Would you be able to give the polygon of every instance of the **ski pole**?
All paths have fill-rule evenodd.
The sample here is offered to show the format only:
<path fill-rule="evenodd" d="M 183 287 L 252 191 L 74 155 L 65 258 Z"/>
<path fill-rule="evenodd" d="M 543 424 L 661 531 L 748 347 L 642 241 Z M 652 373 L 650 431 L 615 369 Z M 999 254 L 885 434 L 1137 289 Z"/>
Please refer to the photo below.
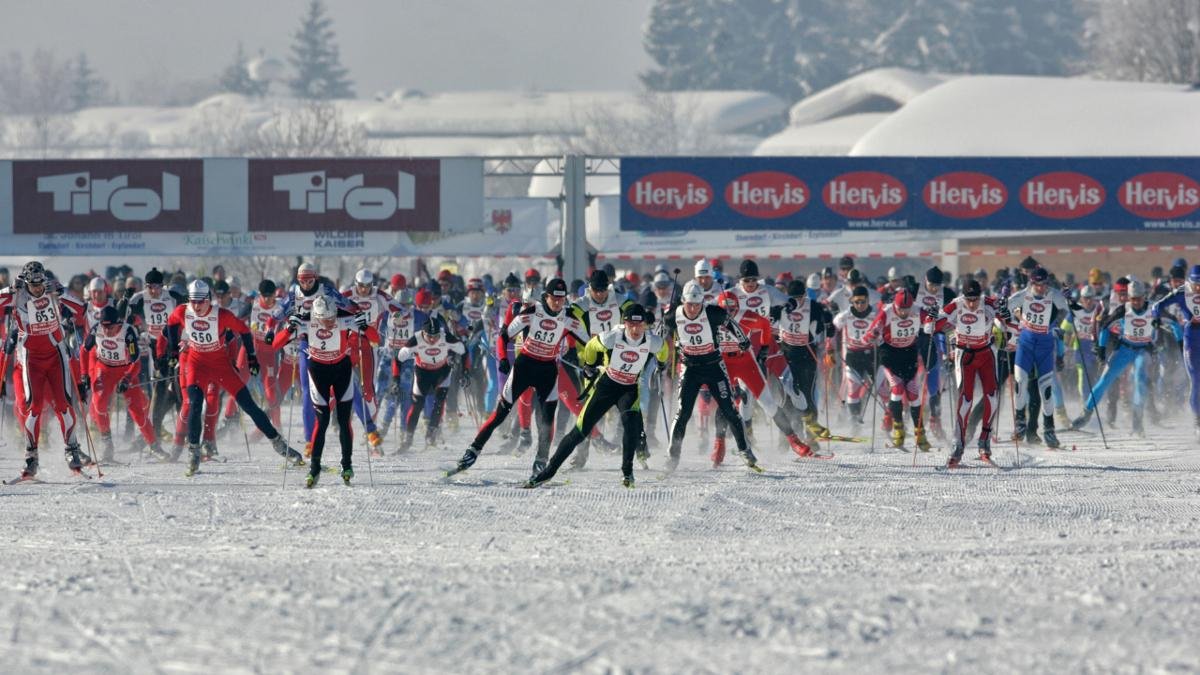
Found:
<path fill-rule="evenodd" d="M 1081 354 L 1080 359 L 1080 364 L 1082 368 L 1086 383 L 1088 387 L 1089 394 L 1088 398 L 1094 398 L 1091 379 L 1085 361 Z M 1101 418 L 1102 416 L 1099 411 L 1094 409 L 1101 436 L 1105 449 L 1109 450 Z M 1086 406 L 1087 400 L 1085 398 L 1084 405 Z M 1096 401 L 1098 408 L 1098 401 Z"/>
<path fill-rule="evenodd" d="M 872 347 L 873 355 L 873 369 L 870 375 L 870 389 L 866 392 L 866 396 L 875 404 L 872 408 L 872 428 L 870 452 L 873 453 L 875 449 L 875 440 L 878 427 L 877 422 L 877 414 L 878 410 L 882 405 L 878 398 L 877 387 L 878 365 L 879 351 L 877 346 Z"/>
<path fill-rule="evenodd" d="M 78 383 L 77 385 L 74 374 L 68 361 L 65 357 L 61 362 L 62 366 L 66 371 L 74 391 L 68 393 L 73 404 L 77 418 L 76 424 L 82 421 L 89 450 L 89 454 L 96 469 L 97 477 L 102 479 L 104 476 L 100 464 L 100 460 L 95 453 L 93 440 L 87 418 L 80 413 L 83 404 L 79 401 Z"/>
<path fill-rule="evenodd" d="M 1014 429 L 1014 452 L 1016 456 L 1016 464 L 1019 468 L 1021 463 L 1019 450 L 1020 444 L 1020 438 L 1018 437 L 1016 423 L 1016 415 L 1017 411 L 1015 403 L 1015 352 L 1009 352 L 1009 382 L 1010 404 L 1012 410 Z"/>
<path fill-rule="evenodd" d="M 294 388 L 289 406 L 289 417 L 287 443 L 288 447 L 293 447 L 291 441 L 291 436 L 294 424 L 294 415 L 296 400 L 299 391 L 303 391 L 307 388 L 299 386 L 298 379 L 298 367 L 299 359 L 297 358 L 293 363 L 293 370 L 292 385 L 289 389 Z M 282 487 L 286 488 L 286 480 L 288 469 L 290 463 L 285 457 L 283 476 L 283 482 Z M 282 394 L 287 392 L 280 392 Z"/>
<path fill-rule="evenodd" d="M 374 488 L 373 473 L 373 467 L 370 447 L 368 447 L 366 452 L 367 456 L 368 467 L 370 486 Z M 361 357 L 358 362 L 360 385 L 362 384 L 364 375 L 363 359 Z M 364 399 L 363 406 L 364 430 L 366 426 L 366 420 L 371 418 Z M 364 335 L 360 332 L 359 339 L 366 339 Z"/>

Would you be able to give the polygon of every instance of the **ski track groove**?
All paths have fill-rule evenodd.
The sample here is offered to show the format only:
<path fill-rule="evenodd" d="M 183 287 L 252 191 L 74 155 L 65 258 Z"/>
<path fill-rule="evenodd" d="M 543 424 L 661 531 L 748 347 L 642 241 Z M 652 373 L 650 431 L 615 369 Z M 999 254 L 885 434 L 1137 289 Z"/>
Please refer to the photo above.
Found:
<path fill-rule="evenodd" d="M 301 469 L 281 488 L 279 459 L 261 442 L 254 445 L 255 460 L 203 465 L 195 479 L 183 478 L 183 464 L 109 467 L 105 481 L 17 486 L 0 500 L 0 536 L 7 542 L 0 617 L 20 671 L 61 672 L 80 657 L 58 649 L 74 633 L 106 650 L 85 672 L 463 671 L 482 672 L 756 672 L 794 669 L 1011 672 L 1200 670 L 1192 629 L 1200 623 L 1197 523 L 1200 519 L 1197 444 L 1180 430 L 1150 444 L 1111 436 L 1109 452 L 1095 438 L 1064 434 L 1065 452 L 1021 445 L 1022 469 L 935 473 L 947 453 L 908 454 L 868 451 L 866 444 L 837 443 L 833 461 L 796 463 L 766 435 L 758 453 L 769 474 L 756 477 L 734 462 L 714 471 L 689 438 L 679 472 L 664 482 L 653 479 L 666 454 L 657 450 L 633 490 L 620 487 L 617 456 L 594 451 L 587 470 L 563 474 L 570 483 L 528 491 L 516 487 L 528 476 L 530 457 L 487 452 L 462 484 L 438 482 L 438 467 L 451 463 L 471 432 L 463 430 L 443 450 L 374 459 L 376 488 L 361 473 L 350 490 L 329 473 L 312 492 L 300 488 Z M 0 472 L 16 473 L 19 457 L 0 455 Z M 999 446 L 995 457 L 1006 467 L 1013 465 L 1012 446 Z M 1054 644 L 1054 649 L 1012 650 L 1013 644 Z M 65 468 L 47 467 L 54 482 Z"/>

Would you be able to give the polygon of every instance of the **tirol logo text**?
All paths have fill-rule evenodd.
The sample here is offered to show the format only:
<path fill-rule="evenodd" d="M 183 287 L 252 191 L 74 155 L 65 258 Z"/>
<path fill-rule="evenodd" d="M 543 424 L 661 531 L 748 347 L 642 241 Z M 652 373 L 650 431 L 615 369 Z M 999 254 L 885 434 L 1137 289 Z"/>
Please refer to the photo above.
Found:
<path fill-rule="evenodd" d="M 1169 172 L 1151 172 L 1134 176 L 1121 185 L 1118 192 L 1118 201 L 1127 211 L 1145 219 L 1160 220 L 1182 217 L 1200 208 L 1200 184 L 1187 175 Z"/>
<path fill-rule="evenodd" d="M 327 177 L 325 171 L 311 171 L 273 176 L 274 191 L 287 193 L 289 210 L 306 212 L 310 214 L 322 214 L 332 210 L 343 210 L 350 217 L 356 220 L 386 220 L 399 210 L 411 210 L 415 208 L 415 175 L 397 170 L 397 186 L 395 191 L 384 187 L 365 187 L 363 174 L 356 174 L 345 178 Z"/>
<path fill-rule="evenodd" d="M 129 187 L 128 174 L 105 179 L 93 179 L 90 172 L 79 172 L 37 178 L 37 192 L 52 194 L 52 207 L 55 212 L 67 212 L 73 215 L 88 215 L 94 212 L 106 211 L 119 221 L 142 222 L 152 220 L 165 211 L 180 211 L 180 176 L 165 172 L 161 172 L 161 185 L 159 191 L 145 187 Z"/>
<path fill-rule="evenodd" d="M 804 208 L 809 200 L 809 190 L 807 185 L 797 177 L 779 171 L 759 171 L 745 174 L 736 178 L 726 186 L 724 194 L 725 201 L 732 210 L 747 216 L 757 218 L 780 218 L 792 215 Z"/>
<path fill-rule="evenodd" d="M 989 175 L 975 172 L 950 172 L 939 176 L 928 182 L 923 191 L 923 200 L 932 211 L 947 217 L 959 219 L 969 219 L 985 217 L 993 214 L 1004 206 L 1007 200 L 1007 191 L 1001 182 Z"/>
<path fill-rule="evenodd" d="M 627 198 L 630 204 L 638 211 L 649 216 L 666 219 L 679 219 L 693 216 L 704 210 L 711 204 L 713 197 L 713 190 L 710 184 L 701 177 L 685 172 L 666 171 L 649 174 L 637 180 L 629 187 Z"/>
<path fill-rule="evenodd" d="M 1091 214 L 1103 205 L 1106 194 L 1102 184 L 1089 176 L 1075 172 L 1064 171 L 1041 174 L 1030 179 L 1021 187 L 1020 200 L 1023 206 L 1031 212 L 1042 217 L 1058 219 L 1073 219 Z"/>
<path fill-rule="evenodd" d="M 907 200 L 907 190 L 901 181 L 887 174 L 870 171 L 859 171 L 846 173 L 836 177 L 826 184 L 823 191 L 823 198 L 827 207 L 836 213 L 849 218 L 876 218 L 890 215 L 903 207 Z"/>

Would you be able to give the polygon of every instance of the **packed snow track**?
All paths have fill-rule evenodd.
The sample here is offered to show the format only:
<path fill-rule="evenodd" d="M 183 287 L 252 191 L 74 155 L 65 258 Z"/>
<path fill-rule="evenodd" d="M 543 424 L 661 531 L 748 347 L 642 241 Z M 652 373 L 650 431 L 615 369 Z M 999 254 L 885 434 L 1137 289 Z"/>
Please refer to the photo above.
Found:
<path fill-rule="evenodd" d="M 1200 669 L 1200 481 L 1200 447 L 1181 427 L 1138 442 L 1110 429 L 1110 451 L 1091 435 L 1063 433 L 1067 451 L 1022 448 L 1019 470 L 982 468 L 969 451 L 966 470 L 938 473 L 946 452 L 912 455 L 838 442 L 834 460 L 797 462 L 771 445 L 759 453 L 767 474 L 751 475 L 734 460 L 715 472 L 689 437 L 680 471 L 667 481 L 655 480 L 664 452 L 658 449 L 632 491 L 620 485 L 617 456 L 593 452 L 589 470 L 560 475 L 555 486 L 523 490 L 531 459 L 487 449 L 476 467 L 452 483 L 439 478 L 468 438 L 465 430 L 444 450 L 374 460 L 374 488 L 360 452 L 352 488 L 326 472 L 315 490 L 303 490 L 301 470 L 287 472 L 263 442 L 248 462 L 244 446 L 225 441 L 226 464 L 208 463 L 190 480 L 179 465 L 113 465 L 94 481 L 70 477 L 59 452 L 44 452 L 42 482 L 0 487 L 4 571 L 0 623 L 6 672 L 802 672 L 1195 672 Z M 0 472 L 17 475 L 21 455 L 11 438 L 0 449 Z M 1015 450 L 999 443 L 995 458 L 1006 469 L 1014 466 Z"/>

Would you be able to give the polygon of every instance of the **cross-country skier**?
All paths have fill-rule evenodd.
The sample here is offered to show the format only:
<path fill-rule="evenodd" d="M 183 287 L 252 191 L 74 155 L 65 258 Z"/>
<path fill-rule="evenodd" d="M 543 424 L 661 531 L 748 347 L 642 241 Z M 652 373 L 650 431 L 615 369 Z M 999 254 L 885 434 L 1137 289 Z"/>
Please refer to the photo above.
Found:
<path fill-rule="evenodd" d="M 1129 366 L 1133 365 L 1133 410 L 1132 431 L 1135 436 L 1144 437 L 1143 414 L 1147 390 L 1149 357 L 1153 350 L 1155 335 L 1155 317 L 1147 300 L 1148 288 L 1141 280 L 1132 280 L 1128 287 L 1129 300 L 1125 305 L 1115 308 L 1100 325 L 1097 349 L 1099 360 L 1103 361 L 1110 341 L 1119 340 L 1112 356 L 1084 405 L 1083 414 L 1072 423 L 1072 429 L 1080 429 L 1089 421 L 1099 401 L 1112 384 L 1120 378 Z M 1118 338 L 1110 328 L 1114 328 L 1120 333 Z"/>
<path fill-rule="evenodd" d="M 359 395 L 354 402 L 354 410 L 366 429 L 367 442 L 374 456 L 381 456 L 382 439 L 375 422 L 378 412 L 377 394 L 375 389 L 376 351 L 378 344 L 368 340 L 357 340 L 355 360 L 358 372 L 362 374 L 359 384 Z M 392 300 L 377 287 L 374 273 L 364 268 L 356 272 L 353 286 L 342 294 L 353 304 L 357 312 L 365 317 L 367 325 L 375 329 L 377 336 L 388 311 L 392 308 Z"/>
<path fill-rule="evenodd" d="M 225 345 L 227 333 L 240 338 L 245 349 L 250 373 L 257 377 L 259 368 L 251 334 L 247 326 L 228 311 L 214 306 L 208 284 L 201 280 L 195 280 L 188 287 L 189 303 L 176 308 L 169 318 L 166 333 L 168 359 L 182 364 L 183 384 L 190 404 L 188 424 L 188 446 L 191 453 L 187 475 L 197 473 L 200 460 L 200 439 L 203 423 L 205 389 L 213 383 L 234 397 L 239 406 L 270 441 L 277 453 L 298 464 L 303 464 L 303 457 L 288 446 L 262 409 L 255 403 L 248 390 L 230 363 Z"/>
<path fill-rule="evenodd" d="M 437 432 L 443 413 L 455 357 L 463 358 L 466 352 L 463 344 L 440 317 L 432 316 L 424 322 L 421 330 L 407 341 L 397 354 L 393 362 L 393 381 L 399 383 L 401 366 L 411 360 L 415 366 L 411 391 L 412 402 L 405 420 L 399 445 L 401 452 L 410 449 L 413 435 L 428 397 L 433 395 L 434 402 L 427 426 L 426 445 L 433 445 L 437 437 Z"/>
<path fill-rule="evenodd" d="M 623 484 L 628 488 L 634 485 L 633 458 L 643 436 L 642 419 L 639 403 L 641 373 L 652 358 L 663 364 L 668 354 L 666 343 L 661 337 L 648 333 L 646 328 L 651 316 L 641 304 L 629 303 L 622 310 L 623 324 L 592 337 L 582 349 L 580 362 L 594 380 L 576 423 L 559 444 L 548 465 L 528 480 L 527 487 L 534 487 L 551 479 L 570 455 L 589 435 L 592 428 L 609 409 L 615 408 L 620 415 L 623 428 L 622 455 Z"/>
<path fill-rule="evenodd" d="M 497 354 L 507 353 L 509 342 L 519 335 L 523 338 L 501 397 L 496 409 L 480 429 L 451 474 L 466 470 L 473 465 L 492 434 L 509 414 L 518 399 L 528 390 L 534 390 L 538 396 L 539 436 L 532 474 L 535 475 L 545 468 L 549 453 L 550 431 L 558 401 L 558 356 L 561 342 L 570 335 L 582 346 L 590 339 L 579 321 L 564 310 L 568 293 L 565 281 L 554 277 L 546 283 L 540 302 L 525 305 L 500 333 Z M 501 371 L 508 371 L 508 362 L 501 361 Z"/>
<path fill-rule="evenodd" d="M 960 465 L 965 446 L 970 414 L 974 403 L 977 385 L 983 411 L 982 416 L 983 423 L 978 443 L 979 456 L 990 461 L 992 424 L 997 403 L 996 361 L 992 327 L 998 324 L 1015 333 L 1015 325 L 1006 323 L 1006 314 L 999 309 L 994 298 L 983 298 L 981 285 L 975 279 L 968 279 L 964 284 L 961 297 L 952 300 L 939 310 L 937 316 L 928 320 L 924 325 L 927 333 L 953 331 L 952 357 L 954 361 L 954 374 L 959 397 L 954 403 L 955 434 L 953 450 L 947 466 L 952 468 Z"/>
<path fill-rule="evenodd" d="M 1173 307 L 1178 311 L 1178 319 L 1181 323 L 1184 362 L 1190 382 L 1189 404 L 1194 420 L 1195 435 L 1200 439 L 1200 264 L 1196 264 L 1188 271 L 1186 284 L 1175 289 L 1153 307 L 1153 315 L 1157 318 L 1172 315 L 1167 311 Z"/>
<path fill-rule="evenodd" d="M 388 383 L 385 388 L 383 417 L 379 424 L 380 433 L 385 436 L 399 408 L 400 413 L 401 427 L 407 418 L 411 402 L 412 376 L 412 362 L 401 363 L 398 375 L 392 372 L 395 357 L 416 333 L 416 313 L 414 307 L 414 294 L 411 289 L 403 288 L 395 292 L 393 298 L 393 308 L 388 317 L 385 327 L 384 344 L 385 352 L 388 356 Z"/>
<path fill-rule="evenodd" d="M 903 416 L 903 404 L 907 401 L 914 428 L 914 440 L 920 450 L 928 451 L 931 447 L 927 439 L 922 421 L 920 382 L 918 378 L 921 368 L 917 339 L 921 327 L 917 312 L 913 309 L 914 295 L 908 288 L 902 287 L 893 293 L 891 301 L 876 316 L 869 330 L 868 341 L 881 340 L 879 348 L 879 362 L 882 367 L 883 381 L 876 386 L 880 390 L 888 393 L 888 408 L 892 424 L 891 439 L 893 447 L 902 447 L 905 439 L 905 428 Z"/>
<path fill-rule="evenodd" d="M 869 329 L 878 310 L 870 303 L 869 288 L 858 284 L 850 293 L 848 307 L 833 319 L 833 325 L 840 333 L 841 352 L 844 374 L 843 379 L 853 432 L 856 436 L 864 420 L 863 400 L 872 401 L 871 386 L 876 382 L 878 361 L 876 346 L 868 337 Z M 850 270 L 852 275 L 858 270 Z"/>
<path fill-rule="evenodd" d="M 824 341 L 835 334 L 833 319 L 825 305 L 815 302 L 810 298 L 804 281 L 795 279 L 789 282 L 787 299 L 783 304 L 771 307 L 769 315 L 779 332 L 780 347 L 790 372 L 793 392 L 798 397 L 797 404 L 809 433 L 818 438 L 829 437 L 829 430 L 818 422 L 818 414 L 816 376 L 818 371 L 818 361 L 815 348 L 823 348 Z M 793 445 L 798 454 L 805 457 L 812 453 L 802 452 Z"/>
<path fill-rule="evenodd" d="M 703 291 L 696 285 L 690 284 L 684 288 L 681 306 L 667 318 L 667 339 L 677 341 L 683 365 L 677 387 L 678 397 L 676 413 L 670 439 L 669 455 L 666 465 L 666 473 L 672 473 L 678 466 L 684 436 L 701 387 L 707 386 L 732 432 L 740 455 L 751 469 L 758 470 L 756 458 L 747 441 L 742 421 L 735 408 L 728 374 L 721 358 L 718 340 L 719 330 L 723 327 L 733 336 L 742 350 L 748 350 L 751 344 L 732 317 L 723 309 L 715 305 L 705 305 Z"/>
<path fill-rule="evenodd" d="M 15 321 L 15 346 L 13 374 L 17 414 L 26 438 L 25 466 L 21 475 L 22 480 L 35 477 L 39 469 L 38 446 L 39 423 L 44 410 L 50 408 L 58 417 L 65 447 L 65 458 L 72 472 L 80 471 L 87 456 L 81 451 L 76 438 L 77 410 L 75 396 L 85 397 L 86 389 L 73 383 L 66 343 L 67 328 L 72 312 L 77 316 L 84 308 L 80 305 L 72 306 L 48 286 L 47 273 L 40 262 L 32 261 L 25 265 L 13 285 L 0 291 L 0 310 L 10 310 Z"/>
<path fill-rule="evenodd" d="M 1030 274 L 1030 285 L 1012 295 L 1007 304 L 1007 308 L 1020 325 L 1015 357 L 1016 409 L 1014 438 L 1020 437 L 1028 440 L 1026 413 L 1030 398 L 1030 387 L 1035 385 L 1044 404 L 1042 410 L 1043 441 L 1048 448 L 1061 448 L 1055 430 L 1052 388 L 1056 371 L 1056 359 L 1060 358 L 1053 329 L 1068 315 L 1071 305 L 1058 290 L 1049 287 L 1049 275 L 1045 268 L 1038 266 Z"/>
<path fill-rule="evenodd" d="M 310 439 L 313 451 L 306 487 L 312 488 L 319 479 L 325 437 L 331 417 L 331 408 L 336 409 L 341 450 L 341 478 L 347 485 L 354 475 L 352 463 L 353 437 L 351 418 L 354 373 L 360 341 L 379 341 L 377 330 L 362 313 L 354 317 L 339 316 L 337 307 L 330 298 L 319 297 L 312 303 L 310 317 L 306 322 L 294 314 L 289 318 L 285 329 L 275 336 L 273 346 L 277 349 L 294 340 L 300 340 L 309 358 L 307 389 L 317 416 L 314 434 Z"/>
<path fill-rule="evenodd" d="M 92 389 L 90 411 L 99 431 L 103 461 L 113 461 L 114 455 L 109 409 L 114 393 L 122 394 L 126 401 L 130 415 L 154 457 L 164 461 L 168 459 L 147 419 L 150 404 L 138 382 L 141 368 L 138 332 L 134 327 L 121 321 L 116 308 L 110 306 L 102 310 L 98 329 L 86 337 L 81 350 L 84 386 Z"/>

